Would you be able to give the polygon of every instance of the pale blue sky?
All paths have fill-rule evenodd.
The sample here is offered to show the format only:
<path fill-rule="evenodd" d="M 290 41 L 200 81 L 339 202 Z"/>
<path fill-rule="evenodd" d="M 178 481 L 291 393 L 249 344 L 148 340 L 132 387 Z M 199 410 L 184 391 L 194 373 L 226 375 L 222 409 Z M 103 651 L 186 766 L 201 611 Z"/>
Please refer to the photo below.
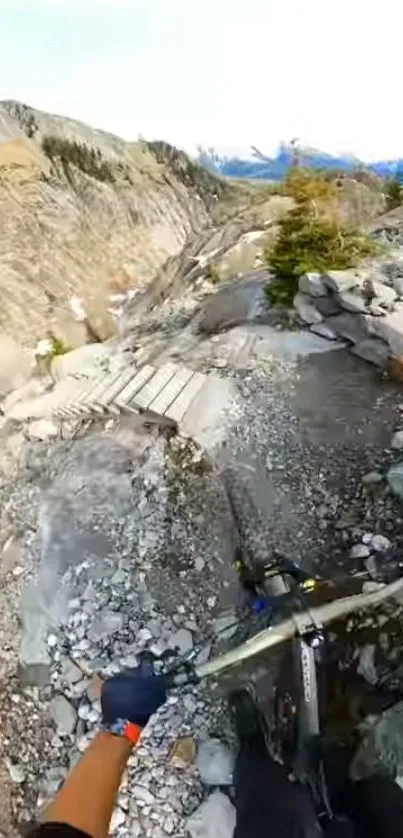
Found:
<path fill-rule="evenodd" d="M 333 151 L 352 151 L 366 158 L 403 155 L 403 120 L 401 116 L 401 39 L 403 16 L 400 0 L 383 0 L 370 10 L 368 0 L 183 0 L 90 0 L 79 2 L 0 0 L 0 99 L 15 98 L 43 109 L 65 114 L 134 140 L 140 133 L 149 138 L 163 138 L 187 148 L 200 144 L 243 147 L 253 144 L 270 153 L 279 141 L 299 137 L 302 142 Z"/>

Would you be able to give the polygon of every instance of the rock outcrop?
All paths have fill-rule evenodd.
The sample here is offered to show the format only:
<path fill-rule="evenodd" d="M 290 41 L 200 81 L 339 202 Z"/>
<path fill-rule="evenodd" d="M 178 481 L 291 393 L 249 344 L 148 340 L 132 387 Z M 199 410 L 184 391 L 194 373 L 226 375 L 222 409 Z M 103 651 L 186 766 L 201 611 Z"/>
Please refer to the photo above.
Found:
<path fill-rule="evenodd" d="M 380 272 L 375 275 L 373 269 L 330 271 L 324 274 L 310 273 L 301 276 L 299 283 L 299 290 L 294 300 L 294 305 L 302 322 L 307 325 L 313 332 L 331 340 L 341 340 L 347 343 L 354 354 L 382 369 L 387 367 L 391 359 L 400 366 L 403 356 L 403 304 L 402 289 L 399 284 L 400 278 L 390 278 Z"/>
<path fill-rule="evenodd" d="M 114 320 L 110 308 L 119 304 L 119 294 L 144 286 L 169 257 L 179 254 L 188 239 L 220 216 L 222 199 L 231 198 L 235 189 L 189 161 L 185 156 L 173 160 L 166 146 L 156 155 L 155 147 L 144 142 L 130 143 L 72 120 L 46 114 L 13 102 L 3 102 L 0 106 L 0 214 L 1 224 L 0 259 L 2 281 L 1 330 L 25 345 L 32 346 L 52 328 L 66 343 L 74 345 L 84 342 L 81 324 L 74 323 L 69 302 L 74 295 L 82 298 L 92 326 L 102 339 L 114 333 Z"/>

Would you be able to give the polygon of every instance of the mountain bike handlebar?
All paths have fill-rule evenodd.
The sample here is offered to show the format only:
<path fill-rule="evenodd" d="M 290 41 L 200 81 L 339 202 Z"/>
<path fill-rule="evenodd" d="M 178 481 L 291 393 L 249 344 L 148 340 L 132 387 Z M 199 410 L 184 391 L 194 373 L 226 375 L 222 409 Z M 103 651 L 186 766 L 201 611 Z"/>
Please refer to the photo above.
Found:
<path fill-rule="evenodd" d="M 302 612 L 296 613 L 290 618 L 276 625 L 260 632 L 234 649 L 194 668 L 194 673 L 197 680 L 213 676 L 229 668 L 264 652 L 270 648 L 296 636 L 302 636 L 339 618 L 363 610 L 377 606 L 387 599 L 403 595 L 403 577 L 389 584 L 365 583 L 377 586 L 377 589 L 343 598 Z"/>

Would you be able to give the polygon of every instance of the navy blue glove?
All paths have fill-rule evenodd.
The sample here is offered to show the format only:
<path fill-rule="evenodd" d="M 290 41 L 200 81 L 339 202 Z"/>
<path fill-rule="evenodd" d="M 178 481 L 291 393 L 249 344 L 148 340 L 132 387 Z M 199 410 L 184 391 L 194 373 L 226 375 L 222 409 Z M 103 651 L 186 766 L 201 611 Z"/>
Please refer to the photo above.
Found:
<path fill-rule="evenodd" d="M 165 680 L 163 676 L 154 674 L 151 666 L 143 665 L 137 668 L 124 670 L 104 682 L 102 690 L 101 701 L 103 720 L 104 725 L 112 729 L 116 723 L 125 720 L 141 727 L 145 726 L 149 718 L 166 701 L 166 691 Z"/>

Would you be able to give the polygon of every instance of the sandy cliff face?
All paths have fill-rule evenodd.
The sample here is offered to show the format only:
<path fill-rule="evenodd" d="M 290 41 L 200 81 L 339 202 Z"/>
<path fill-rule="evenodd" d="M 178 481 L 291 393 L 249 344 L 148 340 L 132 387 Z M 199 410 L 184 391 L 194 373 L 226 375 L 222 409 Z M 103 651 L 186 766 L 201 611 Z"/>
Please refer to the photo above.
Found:
<path fill-rule="evenodd" d="M 186 168 L 171 165 L 167 154 L 158 154 L 145 143 L 129 144 L 118 138 L 69 119 L 47 115 L 13 102 L 4 102 L 0 108 L 0 331 L 31 347 L 51 329 L 70 344 L 80 343 L 81 331 L 72 318 L 70 300 L 73 295 L 83 298 L 92 324 L 103 338 L 114 333 L 114 320 L 109 310 L 111 294 L 147 283 L 168 258 L 180 252 L 190 235 L 208 226 L 220 202 L 221 192 L 230 189 L 213 177 L 189 178 Z M 44 138 L 58 138 L 72 147 L 74 143 L 93 149 L 107 169 L 108 176 L 104 178 L 85 171 L 86 167 L 57 153 L 45 154 L 42 147 Z"/>

